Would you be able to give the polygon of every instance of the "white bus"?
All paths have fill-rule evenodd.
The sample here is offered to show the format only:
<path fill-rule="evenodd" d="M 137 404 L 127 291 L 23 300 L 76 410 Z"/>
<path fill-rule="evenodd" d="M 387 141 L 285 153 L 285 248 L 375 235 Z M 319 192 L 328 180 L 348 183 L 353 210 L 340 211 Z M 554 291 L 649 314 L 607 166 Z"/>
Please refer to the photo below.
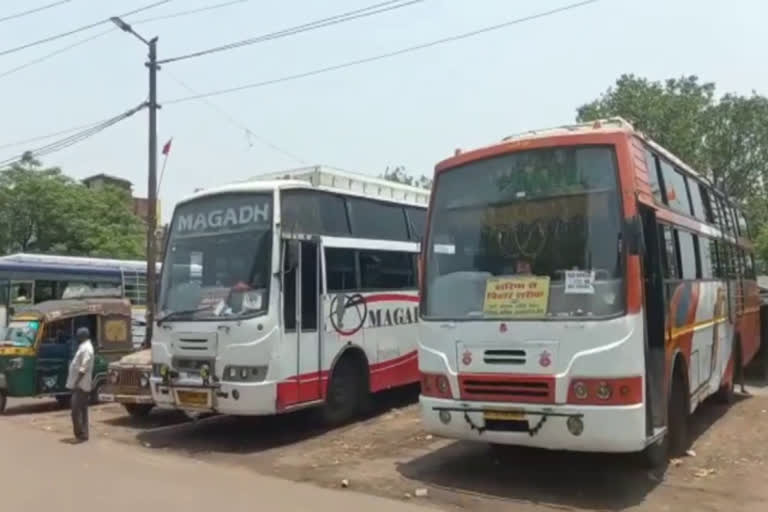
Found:
<path fill-rule="evenodd" d="M 619 119 L 526 133 L 487 147 L 458 154 L 438 164 L 425 243 L 419 364 L 423 374 L 421 404 L 426 430 L 448 437 L 550 449 L 607 452 L 642 452 L 646 462 L 656 467 L 687 450 L 689 416 L 710 395 L 732 402 L 734 386 L 760 347 L 759 299 L 748 225 L 741 211 L 699 173 Z"/>
<path fill-rule="evenodd" d="M 198 193 L 176 206 L 167 244 L 152 352 L 152 392 L 158 407 L 239 415 L 269 415 L 312 405 L 323 405 L 326 418 L 332 424 L 349 420 L 364 406 L 371 392 L 418 382 L 416 350 L 418 309 L 417 256 L 426 218 L 428 191 L 328 168 L 308 168 L 277 174 Z"/>

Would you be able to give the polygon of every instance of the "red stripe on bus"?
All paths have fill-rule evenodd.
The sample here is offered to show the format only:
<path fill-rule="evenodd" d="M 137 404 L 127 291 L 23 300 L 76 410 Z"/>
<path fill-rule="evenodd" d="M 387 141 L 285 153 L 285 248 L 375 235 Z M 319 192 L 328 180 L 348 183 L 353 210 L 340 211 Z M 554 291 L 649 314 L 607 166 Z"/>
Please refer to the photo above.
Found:
<path fill-rule="evenodd" d="M 379 294 L 375 295 L 364 296 L 366 303 L 397 301 L 419 302 L 419 297 L 417 296 L 402 294 Z"/>
<path fill-rule="evenodd" d="M 316 372 L 310 372 L 289 378 L 277 384 L 277 409 L 280 410 L 293 405 L 319 400 L 325 398 L 330 371 L 326 370 Z M 407 354 L 385 361 L 369 365 L 371 392 L 377 392 L 382 390 L 418 382 L 419 378 L 417 352 L 413 351 Z"/>

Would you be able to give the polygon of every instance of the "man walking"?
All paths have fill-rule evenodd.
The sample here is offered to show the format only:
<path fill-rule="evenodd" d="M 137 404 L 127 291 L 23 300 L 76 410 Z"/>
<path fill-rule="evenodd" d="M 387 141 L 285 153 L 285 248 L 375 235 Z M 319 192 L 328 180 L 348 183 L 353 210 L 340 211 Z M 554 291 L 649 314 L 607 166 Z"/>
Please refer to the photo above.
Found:
<path fill-rule="evenodd" d="M 94 351 L 88 328 L 82 327 L 76 330 L 76 337 L 79 344 L 77 351 L 70 364 L 67 384 L 67 388 L 72 390 L 71 405 L 71 410 L 74 434 L 76 440 L 83 442 L 88 440 L 89 434 L 88 408 L 92 383 L 92 376 L 94 360 Z"/>

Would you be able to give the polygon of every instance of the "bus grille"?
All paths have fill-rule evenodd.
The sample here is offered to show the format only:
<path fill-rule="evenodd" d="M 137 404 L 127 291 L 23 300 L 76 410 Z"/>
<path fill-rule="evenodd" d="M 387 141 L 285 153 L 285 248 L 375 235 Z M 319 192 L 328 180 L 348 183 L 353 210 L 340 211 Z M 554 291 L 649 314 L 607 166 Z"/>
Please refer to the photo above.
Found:
<path fill-rule="evenodd" d="M 538 403 L 554 403 L 554 378 L 550 376 L 537 376 L 533 375 L 515 376 L 508 376 L 488 374 L 468 374 L 459 376 L 461 398 L 465 400 L 474 400 L 500 402 Z"/>
<path fill-rule="evenodd" d="M 140 382 L 141 372 L 137 370 L 132 369 L 130 370 L 120 370 L 118 384 L 122 387 L 140 387 Z"/>

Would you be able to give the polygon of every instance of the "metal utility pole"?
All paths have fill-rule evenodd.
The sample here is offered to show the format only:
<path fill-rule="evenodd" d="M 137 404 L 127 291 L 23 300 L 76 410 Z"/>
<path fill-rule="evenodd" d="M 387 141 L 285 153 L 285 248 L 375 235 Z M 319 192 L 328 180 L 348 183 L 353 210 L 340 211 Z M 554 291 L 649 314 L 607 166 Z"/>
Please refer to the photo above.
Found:
<path fill-rule="evenodd" d="M 149 42 L 149 59 L 147 65 L 149 69 L 149 136 L 148 145 L 149 149 L 148 172 L 148 197 L 149 209 L 147 215 L 147 295 L 146 318 L 146 331 L 145 344 L 149 345 L 152 339 L 154 320 L 154 314 L 156 310 L 156 289 L 157 239 L 156 235 L 157 227 L 157 113 L 158 106 L 157 101 L 157 55 L 156 51 L 158 38 L 154 37 Z"/>
<path fill-rule="evenodd" d="M 146 64 L 149 70 L 149 96 L 148 100 L 149 120 L 148 157 L 148 187 L 147 198 L 149 205 L 147 215 L 147 242 L 146 246 L 147 266 L 146 326 L 145 337 L 145 346 L 150 345 L 153 333 L 154 317 L 156 309 L 156 286 L 157 242 L 156 238 L 157 222 L 157 112 L 159 106 L 157 102 L 157 71 L 159 67 L 157 63 L 157 37 L 148 40 L 140 35 L 127 23 L 117 16 L 109 19 L 123 31 L 131 34 L 144 43 L 148 48 L 148 60 Z"/>

